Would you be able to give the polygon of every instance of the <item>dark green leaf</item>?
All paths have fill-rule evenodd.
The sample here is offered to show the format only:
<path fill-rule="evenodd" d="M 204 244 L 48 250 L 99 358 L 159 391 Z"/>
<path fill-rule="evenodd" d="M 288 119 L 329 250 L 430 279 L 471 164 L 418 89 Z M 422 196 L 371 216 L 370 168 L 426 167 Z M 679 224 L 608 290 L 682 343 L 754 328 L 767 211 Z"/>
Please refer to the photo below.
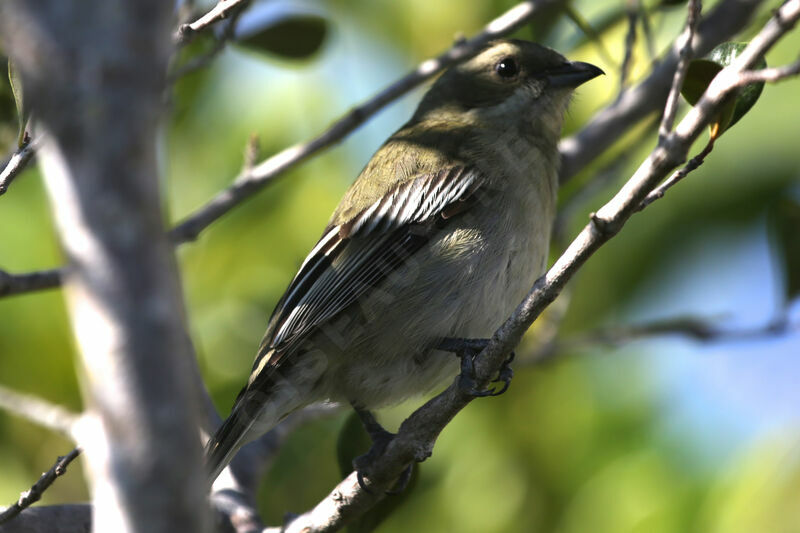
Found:
<path fill-rule="evenodd" d="M 706 58 L 693 60 L 690 64 L 681 91 L 685 99 L 692 105 L 696 104 L 715 76 L 725 67 L 731 64 L 736 57 L 746 48 L 747 43 L 740 43 L 731 42 L 721 44 L 714 49 Z M 718 136 L 737 122 L 751 109 L 760 96 L 764 83 L 754 83 L 737 90 L 733 97 L 724 102 L 719 112 L 712 120 L 710 125 L 714 137 Z M 766 67 L 766 61 L 762 58 L 755 67 L 762 68 Z"/>
<path fill-rule="evenodd" d="M 785 289 L 788 302 L 800 295 L 800 202 L 797 198 L 787 194 L 779 201 L 774 210 L 772 220 L 777 243 L 780 248 L 783 261 L 783 269 L 785 277 Z"/>
<path fill-rule="evenodd" d="M 17 112 L 19 130 L 17 143 L 20 148 L 25 144 L 26 133 L 25 131 L 30 113 L 30 109 L 25 106 L 23 95 L 22 82 L 17 69 L 13 65 L 12 61 L 8 59 L 8 76 L 15 103 Z"/>
<path fill-rule="evenodd" d="M 301 59 L 309 57 L 320 49 L 328 32 L 328 23 L 322 16 L 314 14 L 294 14 L 253 29 L 237 34 L 236 40 L 240 45 L 253 50 L 280 56 L 291 59 Z"/>
<path fill-rule="evenodd" d="M 735 104 L 731 120 L 727 127 L 734 125 L 754 106 L 760 95 L 764 86 L 764 82 L 750 84 L 742 88 L 737 92 Z M 709 59 L 721 65 L 726 66 L 730 65 L 733 61 L 746 47 L 748 43 L 738 42 L 732 42 L 719 45 L 709 54 Z M 761 69 L 766 68 L 767 64 L 763 57 L 752 67 L 755 69 Z"/>
<path fill-rule="evenodd" d="M 0 147 L 8 147 L 16 138 L 18 129 L 17 122 L 17 116 L 15 108 L 15 103 L 10 83 L 6 77 L 0 76 Z M 7 57 L 0 55 L 0 69 L 5 70 L 7 63 Z"/>
<path fill-rule="evenodd" d="M 679 6 L 688 4 L 686 0 L 661 0 L 657 5 L 657 7 L 662 8 L 667 8 Z"/>

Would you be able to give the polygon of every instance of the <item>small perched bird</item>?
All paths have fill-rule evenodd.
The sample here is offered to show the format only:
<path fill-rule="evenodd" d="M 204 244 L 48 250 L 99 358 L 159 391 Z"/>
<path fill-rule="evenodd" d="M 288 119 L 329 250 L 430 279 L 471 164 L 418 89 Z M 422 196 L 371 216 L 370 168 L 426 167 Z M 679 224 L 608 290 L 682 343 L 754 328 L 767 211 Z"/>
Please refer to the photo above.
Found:
<path fill-rule="evenodd" d="M 242 445 L 272 428 L 286 415 L 309 404 L 327 399 L 351 403 L 375 438 L 381 432 L 368 410 L 424 393 L 458 372 L 458 360 L 442 349 L 459 352 L 458 341 L 464 339 L 462 361 L 470 362 L 469 339 L 489 338 L 517 306 L 546 267 L 550 234 L 555 212 L 560 157 L 557 147 L 567 106 L 574 88 L 603 73 L 591 64 L 569 61 L 553 50 L 524 40 L 503 40 L 490 43 L 475 57 L 447 70 L 427 92 L 412 118 L 375 153 L 336 209 L 320 240 L 312 249 L 273 312 L 249 377 L 229 416 L 207 445 L 208 466 L 213 481 Z"/>

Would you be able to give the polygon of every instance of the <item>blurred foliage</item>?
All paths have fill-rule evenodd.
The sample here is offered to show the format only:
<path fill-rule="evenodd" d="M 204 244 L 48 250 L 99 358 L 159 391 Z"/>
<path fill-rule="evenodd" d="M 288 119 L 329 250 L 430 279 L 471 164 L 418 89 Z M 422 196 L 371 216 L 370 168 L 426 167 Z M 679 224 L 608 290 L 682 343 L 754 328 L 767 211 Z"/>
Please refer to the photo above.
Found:
<path fill-rule="evenodd" d="M 514 384 L 504 396 L 473 402 L 443 432 L 431 458 L 422 465 L 409 491 L 387 505 L 399 506 L 380 525 L 378 531 L 542 532 L 675 533 L 800 532 L 800 475 L 797 424 L 779 433 L 751 424 L 745 439 L 719 420 L 728 397 L 722 392 L 665 388 L 657 371 L 673 356 L 654 341 L 616 350 L 599 347 L 584 353 L 565 353 L 548 365 L 525 367 L 525 345 L 519 349 Z M 352 106 L 379 90 L 419 61 L 446 49 L 457 34 L 471 35 L 515 1 L 493 0 L 459 4 L 426 0 L 328 0 L 322 3 L 330 30 L 315 60 L 301 64 L 227 49 L 209 67 L 178 80 L 171 95 L 172 114 L 161 139 L 169 220 L 181 220 L 227 185 L 240 169 L 247 140 L 256 133 L 265 156 L 317 133 Z M 798 294 L 797 183 L 800 161 L 797 145 L 797 80 L 767 87 L 757 106 L 720 141 L 706 163 L 631 223 L 587 263 L 573 284 L 563 335 L 641 317 L 630 315 L 631 301 L 657 311 L 663 305 L 658 292 L 648 293 L 671 256 L 679 258 L 673 280 L 688 278 L 701 266 L 740 284 L 754 284 L 762 299 L 770 295 L 758 283 L 780 288 L 782 302 Z M 227 412 L 247 373 L 272 308 L 320 232 L 342 193 L 374 150 L 412 112 L 419 92 L 399 101 L 337 147 L 301 165 L 213 225 L 199 240 L 179 250 L 190 327 L 203 373 L 221 412 Z M 60 291 L 0 299 L 0 382 L 77 410 L 81 407 L 74 349 Z M 345 445 L 352 422 L 343 414 L 303 426 L 292 435 L 263 483 L 260 506 L 269 524 L 281 523 L 285 512 L 300 512 L 315 504 L 341 477 L 336 453 L 363 453 Z M 40 176 L 33 169 L 19 178 L 0 202 L 0 268 L 18 272 L 58 265 L 61 261 Z M 14 501 L 71 444 L 40 428 L 0 412 L 0 503 Z M 633 130 L 562 191 L 565 202 L 601 169 L 615 163 L 615 178 L 589 198 L 569 224 L 568 236 L 584 226 L 587 214 L 609 198 L 656 141 L 653 133 L 643 126 Z M 686 246 L 693 238 L 712 250 L 719 231 L 756 234 L 767 246 L 772 271 L 730 272 L 727 256 L 705 265 Z M 575 59 L 593 62 L 614 74 L 619 68 L 602 60 L 597 45 L 562 15 L 521 28 L 516 37 L 537 36 Z M 593 28 L 619 64 L 627 27 L 622 0 L 576 0 L 569 3 Z M 612 74 L 580 89 L 569 114 L 565 134 L 575 131 L 600 107 L 616 96 L 618 79 Z M 680 8 L 654 9 L 655 0 L 648 5 L 657 53 L 682 31 L 685 13 Z M 680 401 L 703 392 L 717 396 L 717 404 L 695 414 L 700 421 L 669 431 Z M 75 467 L 46 493 L 43 504 L 81 500 L 88 494 Z M 793 350 L 757 342 L 739 349 L 739 364 L 771 356 L 796 361 L 796 335 Z M 800 40 L 796 31 L 769 54 L 770 65 L 794 61 Z M 644 39 L 637 39 L 630 82 L 646 75 L 650 64 Z M 419 401 L 378 413 L 388 429 L 394 429 Z M 7 85 L 0 85 L 0 126 L 17 121 L 12 107 L 6 116 Z M 688 305 L 725 300 L 725 294 L 701 292 Z M 198 38 L 183 54 L 200 54 L 214 44 Z M 725 412 L 745 420 L 744 409 L 731 404 Z M 756 304 L 742 299 L 730 305 L 742 311 Z M 16 128 L 2 145 L 10 152 Z M 757 19 L 778 5 L 771 1 Z"/>

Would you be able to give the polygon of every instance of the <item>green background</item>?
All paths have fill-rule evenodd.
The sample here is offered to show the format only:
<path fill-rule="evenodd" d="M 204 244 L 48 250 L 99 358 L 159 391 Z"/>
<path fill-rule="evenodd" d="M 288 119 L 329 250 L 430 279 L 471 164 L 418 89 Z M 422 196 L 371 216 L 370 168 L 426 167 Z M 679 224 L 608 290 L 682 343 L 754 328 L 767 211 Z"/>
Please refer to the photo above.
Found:
<path fill-rule="evenodd" d="M 524 361 L 533 340 L 520 347 L 515 380 L 505 396 L 473 402 L 447 427 L 411 489 L 379 531 L 541 532 L 800 532 L 800 420 L 794 412 L 800 338 L 796 331 L 774 338 L 701 344 L 676 338 L 646 340 L 615 347 L 600 345 L 563 353 L 545 365 Z M 705 165 L 632 221 L 582 269 L 571 287 L 569 309 L 560 334 L 566 338 L 604 326 L 691 314 L 737 329 L 767 323 L 790 298 L 791 277 L 779 230 L 787 228 L 785 206 L 798 199 L 800 96 L 797 79 L 766 87 L 756 107 L 720 139 Z M 428 0 L 319 2 L 330 27 L 322 51 L 304 61 L 290 61 L 231 46 L 210 68 L 182 79 L 172 92 L 171 111 L 160 138 L 165 204 L 169 220 L 178 222 L 226 186 L 241 168 L 244 146 L 252 133 L 259 136 L 262 158 L 312 136 L 421 61 L 444 50 L 460 32 L 469 36 L 513 4 L 507 1 L 435 2 Z M 409 117 L 422 91 L 416 90 L 388 108 L 338 146 L 296 168 L 213 225 L 197 242 L 182 246 L 178 252 L 191 331 L 204 377 L 221 412 L 226 413 L 247 374 L 270 312 L 308 250 L 312 247 L 342 193 L 381 142 Z M 57 290 L 0 299 L 0 384 L 81 410 L 75 351 L 61 293 Z M 348 414 L 343 412 L 305 425 L 292 435 L 263 483 L 259 505 L 268 524 L 278 524 L 286 511 L 303 512 L 321 499 L 339 480 L 335 443 Z M 0 201 L 0 268 L 19 273 L 59 265 L 62 261 L 40 175 L 34 168 L 20 177 Z M 9 504 L 72 445 L 50 432 L 0 411 L 0 504 Z M 548 42 L 573 59 L 595 62 L 611 74 L 581 87 L 570 110 L 565 133 L 573 132 L 617 94 L 619 66 L 604 62 L 596 47 L 563 17 L 552 25 Z M 603 167 L 626 155 L 608 184 L 583 203 L 569 222 L 567 236 L 576 235 L 589 213 L 608 199 L 656 142 L 654 136 L 640 128 L 625 137 L 562 192 L 565 199 Z M 44 495 L 43 504 L 86 500 L 87 490 L 75 466 Z M 657 51 L 662 51 L 683 26 L 683 8 L 651 13 Z M 585 0 L 572 5 L 595 26 L 623 2 Z M 796 60 L 800 33 L 794 32 L 766 57 L 771 66 Z M 624 18 L 603 33 L 603 43 L 617 62 L 622 57 L 626 27 Z M 3 110 L 0 140 L 9 152 L 16 134 L 13 110 Z M 388 427 L 394 429 L 419 401 L 379 413 Z M 649 62 L 641 37 L 635 50 L 634 79 L 647 74 Z M 516 36 L 531 39 L 533 30 L 525 27 Z"/>

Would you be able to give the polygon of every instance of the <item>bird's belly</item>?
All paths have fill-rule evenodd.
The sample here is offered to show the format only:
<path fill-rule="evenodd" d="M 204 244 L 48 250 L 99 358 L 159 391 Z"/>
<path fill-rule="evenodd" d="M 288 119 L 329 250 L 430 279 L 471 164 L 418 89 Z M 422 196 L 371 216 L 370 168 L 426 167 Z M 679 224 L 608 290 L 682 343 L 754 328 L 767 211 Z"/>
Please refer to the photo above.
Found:
<path fill-rule="evenodd" d="M 429 391 L 458 372 L 458 359 L 454 354 L 433 349 L 441 338 L 489 338 L 521 301 L 545 266 L 547 250 L 546 232 L 541 228 L 520 239 L 486 240 L 481 231 L 470 228 L 456 229 L 429 244 L 433 261 L 422 264 L 411 258 L 402 271 L 390 277 L 365 301 L 359 302 L 358 320 L 352 312 L 346 319 L 359 333 L 345 335 L 354 339 L 328 383 L 329 396 L 337 400 L 353 402 L 367 408 L 392 404 Z"/>

